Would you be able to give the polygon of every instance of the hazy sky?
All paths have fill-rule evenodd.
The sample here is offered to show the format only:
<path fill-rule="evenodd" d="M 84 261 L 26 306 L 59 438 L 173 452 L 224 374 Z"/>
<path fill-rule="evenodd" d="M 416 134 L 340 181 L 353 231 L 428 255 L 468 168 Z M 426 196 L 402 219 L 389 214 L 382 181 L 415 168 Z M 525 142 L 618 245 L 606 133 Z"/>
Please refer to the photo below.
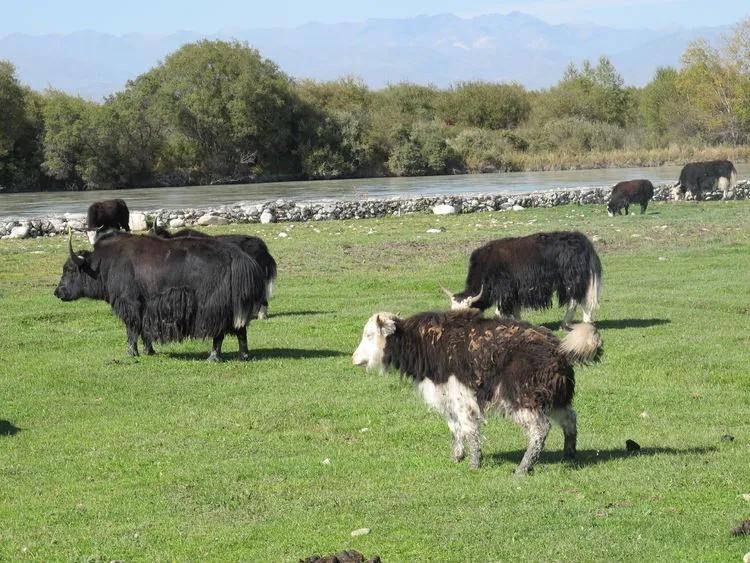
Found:
<path fill-rule="evenodd" d="M 36 34 L 73 31 L 87 29 L 118 34 L 132 32 L 165 33 L 181 30 L 191 30 L 208 33 L 228 28 L 293 27 L 312 21 L 327 22 L 357 21 L 369 18 L 402 18 L 425 14 L 455 13 L 464 16 L 493 12 L 504 13 L 515 10 L 531 14 L 552 23 L 573 22 L 588 22 L 619 27 L 641 27 L 662 28 L 674 26 L 695 27 L 732 23 L 750 15 L 750 2 L 743 0 L 535 0 L 528 1 L 446 0 L 269 0 L 132 0 L 113 2 L 106 0 L 0 0 L 0 35 L 16 32 Z"/>

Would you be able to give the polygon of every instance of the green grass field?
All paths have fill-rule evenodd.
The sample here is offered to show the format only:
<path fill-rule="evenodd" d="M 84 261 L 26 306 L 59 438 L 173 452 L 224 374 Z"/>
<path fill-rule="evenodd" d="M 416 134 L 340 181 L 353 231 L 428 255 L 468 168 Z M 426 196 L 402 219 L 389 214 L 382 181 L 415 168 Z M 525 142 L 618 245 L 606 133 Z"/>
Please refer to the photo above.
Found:
<path fill-rule="evenodd" d="M 239 225 L 210 231 L 258 234 L 265 237 L 281 268 L 269 320 L 250 324 L 251 362 L 238 362 L 236 339 L 227 338 L 223 364 L 205 363 L 210 343 L 193 341 L 157 347 L 156 357 L 126 358 L 124 329 L 102 301 L 63 303 L 52 296 L 66 256 L 65 238 L 0 242 L 0 560 L 218 560 L 285 561 L 352 548 L 391 561 L 601 560 L 738 561 L 750 550 L 750 537 L 732 538 L 728 530 L 750 515 L 750 444 L 750 201 L 651 205 L 647 215 L 608 218 L 602 205 L 447 217 L 419 216 L 373 220 L 283 225 Z M 450 433 L 443 419 L 426 408 L 409 383 L 395 375 L 366 374 L 350 365 L 366 317 L 379 309 L 407 314 L 447 306 L 438 286 L 461 287 L 470 250 L 489 239 L 555 229 L 578 229 L 594 237 L 604 265 L 604 283 L 597 321 L 606 349 L 602 363 L 577 369 L 578 465 L 561 464 L 562 433 L 554 427 L 534 475 L 524 478 L 511 475 L 527 444 L 518 426 L 491 417 L 484 429 L 484 464 L 478 472 L 450 461 Z M 559 324 L 563 309 L 525 313 L 532 322 Z M 639 456 L 625 452 L 626 438 L 643 446 Z M 372 532 L 353 539 L 350 531 L 365 527 Z M 444 233 L 427 234 L 429 227 L 445 227 Z"/>

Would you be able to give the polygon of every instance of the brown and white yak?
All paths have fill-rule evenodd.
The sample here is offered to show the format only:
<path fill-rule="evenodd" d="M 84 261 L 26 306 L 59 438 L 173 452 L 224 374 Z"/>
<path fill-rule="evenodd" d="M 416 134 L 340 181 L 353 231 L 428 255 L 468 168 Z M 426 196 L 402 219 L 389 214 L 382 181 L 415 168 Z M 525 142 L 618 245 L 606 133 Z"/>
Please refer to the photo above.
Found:
<path fill-rule="evenodd" d="M 561 342 L 550 330 L 521 321 L 483 318 L 479 311 L 425 312 L 403 320 L 390 313 L 375 314 L 365 324 L 362 339 L 352 358 L 353 364 L 383 371 L 394 367 L 415 383 L 427 404 L 444 416 L 453 435 L 453 459 L 458 462 L 464 458 L 467 445 L 471 469 L 480 466 L 480 426 L 488 411 L 499 410 L 523 427 L 528 437 L 528 447 L 516 471 L 519 475 L 530 472 L 541 454 L 552 420 L 560 425 L 564 434 L 564 456 L 569 459 L 575 455 L 577 434 L 576 414 L 572 407 L 575 383 L 573 365 L 599 360 L 602 350 L 602 342 L 594 326 L 588 323 L 578 324 Z"/>
<path fill-rule="evenodd" d="M 581 232 L 549 232 L 520 237 L 499 239 L 490 242 L 472 252 L 464 291 L 454 294 L 443 288 L 450 300 L 452 310 L 472 308 L 484 311 L 492 305 L 496 306 L 496 316 L 519 318 L 522 309 L 542 309 L 551 307 L 553 294 L 557 293 L 559 305 L 568 305 L 561 324 L 563 329 L 569 329 L 576 307 L 583 308 L 583 322 L 593 322 L 593 313 L 598 304 L 602 273 L 601 263 L 592 243 Z"/>

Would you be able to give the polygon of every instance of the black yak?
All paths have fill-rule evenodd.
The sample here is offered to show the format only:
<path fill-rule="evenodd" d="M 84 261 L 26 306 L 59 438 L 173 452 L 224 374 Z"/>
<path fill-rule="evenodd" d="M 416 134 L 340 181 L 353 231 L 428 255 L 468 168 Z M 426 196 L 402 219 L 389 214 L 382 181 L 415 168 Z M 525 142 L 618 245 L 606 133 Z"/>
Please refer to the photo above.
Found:
<path fill-rule="evenodd" d="M 128 354 L 138 356 L 137 340 L 142 335 L 147 354 L 152 352 L 151 342 L 181 341 L 186 338 L 212 338 L 212 350 L 208 360 L 220 360 L 223 338 L 227 332 L 238 336 L 241 359 L 248 359 L 246 328 L 249 321 L 260 305 L 265 294 L 263 271 L 255 260 L 243 253 L 239 253 L 230 245 L 212 239 L 188 238 L 169 240 L 154 237 L 115 233 L 96 241 L 93 251 L 74 252 L 69 237 L 69 257 L 64 266 L 63 273 L 54 295 L 65 302 L 85 297 L 107 301 L 127 328 Z"/>
<path fill-rule="evenodd" d="M 635 203 L 640 204 L 641 214 L 645 214 L 649 201 L 653 198 L 654 190 L 653 184 L 649 180 L 642 179 L 621 182 L 615 185 L 611 193 L 607 208 L 609 216 L 619 215 L 624 208 L 626 216 L 629 212 L 629 205 Z"/>
<path fill-rule="evenodd" d="M 266 319 L 268 314 L 268 301 L 272 296 L 277 273 L 277 265 L 265 242 L 260 237 L 241 235 L 218 235 L 212 236 L 194 229 L 183 229 L 175 232 L 171 232 L 155 224 L 151 233 L 159 237 L 172 239 L 190 237 L 211 238 L 235 245 L 258 262 L 265 273 L 266 294 L 257 314 L 259 319 Z"/>
<path fill-rule="evenodd" d="M 577 324 L 561 343 L 550 330 L 521 321 L 483 318 L 479 311 L 455 311 L 441 313 L 429 312 L 402 319 L 390 313 L 374 314 L 366 323 L 361 341 L 352 358 L 353 364 L 383 371 L 392 366 L 416 383 L 426 403 L 444 416 L 453 434 L 453 460 L 460 461 L 465 456 L 465 442 L 468 446 L 471 469 L 480 465 L 480 426 L 488 411 L 499 410 L 523 427 L 529 439 L 528 448 L 516 470 L 519 475 L 531 471 L 543 448 L 552 420 L 561 425 L 564 435 L 564 455 L 569 458 L 575 456 L 577 432 L 575 412 L 572 407 L 575 383 L 573 365 L 598 360 L 602 350 L 601 340 L 592 323 Z"/>
<path fill-rule="evenodd" d="M 678 181 L 675 185 L 673 191 L 674 199 L 679 199 L 689 193 L 697 200 L 702 200 L 704 191 L 711 191 L 716 188 L 723 192 L 723 198 L 727 199 L 729 193 L 737 178 L 737 171 L 732 162 L 728 160 L 716 160 L 712 161 L 689 163 L 683 167 Z"/>
<path fill-rule="evenodd" d="M 551 307 L 553 294 L 557 292 L 559 305 L 567 304 L 567 308 L 562 323 L 562 328 L 568 330 L 577 305 L 582 308 L 584 322 L 593 322 L 593 312 L 598 303 L 602 274 L 601 263 L 592 243 L 580 232 L 549 232 L 520 237 L 499 239 L 488 243 L 472 252 L 464 291 L 454 294 L 443 288 L 451 301 L 451 308 L 455 310 L 470 308 L 485 310 L 495 304 L 496 315 L 519 318 L 522 308 L 542 309 Z"/>
<path fill-rule="evenodd" d="M 130 231 L 129 222 L 129 210 L 125 201 L 121 199 L 112 199 L 94 202 L 89 206 L 87 216 L 87 229 L 89 233 L 89 240 L 93 245 L 102 234 L 116 230 Z"/>

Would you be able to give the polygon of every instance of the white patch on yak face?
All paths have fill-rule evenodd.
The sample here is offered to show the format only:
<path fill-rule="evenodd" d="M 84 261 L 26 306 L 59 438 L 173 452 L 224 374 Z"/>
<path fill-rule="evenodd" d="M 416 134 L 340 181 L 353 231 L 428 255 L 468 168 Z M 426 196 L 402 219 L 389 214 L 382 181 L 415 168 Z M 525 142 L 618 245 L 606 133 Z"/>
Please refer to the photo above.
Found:
<path fill-rule="evenodd" d="M 395 332 L 395 316 L 389 313 L 379 313 L 372 316 L 365 325 L 362 338 L 352 357 L 352 363 L 357 366 L 363 366 L 369 369 L 377 369 L 382 372 L 385 371 L 386 366 L 384 364 L 383 359 L 387 336 Z"/>

